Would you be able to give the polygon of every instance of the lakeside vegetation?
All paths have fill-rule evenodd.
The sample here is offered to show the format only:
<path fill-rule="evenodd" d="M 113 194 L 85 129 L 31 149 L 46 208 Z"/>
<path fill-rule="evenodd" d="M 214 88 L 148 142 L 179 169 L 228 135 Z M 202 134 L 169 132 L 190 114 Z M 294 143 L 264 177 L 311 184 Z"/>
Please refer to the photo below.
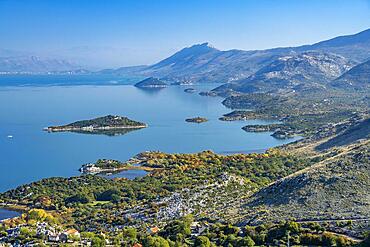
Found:
<path fill-rule="evenodd" d="M 216 154 L 210 151 L 206 151 L 195 154 L 169 154 L 158 152 L 146 152 L 139 155 L 142 160 L 141 165 L 146 167 L 157 168 L 161 168 L 154 171 L 151 175 L 131 181 L 123 179 L 115 180 L 110 180 L 95 176 L 85 176 L 69 178 L 56 178 L 44 179 L 25 186 L 21 186 L 16 189 L 1 194 L 1 198 L 11 198 L 16 200 L 22 204 L 31 204 L 41 196 L 50 196 L 54 206 L 58 207 L 66 205 L 65 199 L 78 191 L 85 195 L 86 198 L 94 199 L 96 195 L 104 188 L 133 186 L 134 188 L 143 187 L 139 190 L 135 190 L 137 194 L 136 198 L 151 198 L 156 196 L 150 192 L 157 191 L 164 195 L 170 192 L 185 188 L 190 185 L 208 184 L 218 180 L 219 176 L 225 173 L 229 173 L 238 176 L 242 176 L 246 183 L 252 188 L 256 188 L 265 185 L 274 180 L 285 176 L 310 164 L 309 160 L 303 159 L 283 153 L 277 150 L 271 149 L 267 153 L 261 154 L 238 154 L 226 156 Z M 123 188 L 118 194 L 123 198 L 127 197 L 126 188 Z M 23 200 L 24 196 L 28 194 L 32 194 Z M 117 161 L 111 164 L 119 164 Z M 203 178 L 207 177 L 206 182 Z M 81 189 L 77 189 L 80 185 Z"/>

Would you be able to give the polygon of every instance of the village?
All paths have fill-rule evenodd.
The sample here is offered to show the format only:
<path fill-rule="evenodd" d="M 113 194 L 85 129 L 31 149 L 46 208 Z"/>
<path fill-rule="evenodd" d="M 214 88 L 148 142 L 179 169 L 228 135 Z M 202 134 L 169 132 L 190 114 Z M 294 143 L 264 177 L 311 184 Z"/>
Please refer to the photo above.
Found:
<path fill-rule="evenodd" d="M 0 247 L 16 247 L 24 246 L 28 247 L 35 246 L 41 246 L 41 244 L 48 246 L 59 246 L 65 244 L 75 246 L 95 246 L 94 241 L 94 233 L 90 232 L 85 232 L 81 233 L 77 230 L 73 228 L 63 229 L 59 226 L 55 225 L 54 226 L 46 222 L 36 222 L 35 226 L 27 223 L 12 227 L 0 232 Z M 125 228 L 122 226 L 113 227 L 107 228 L 107 233 L 100 232 L 99 236 L 104 242 L 104 246 L 117 246 L 111 239 L 109 235 L 117 234 Z M 200 236 L 209 226 L 206 222 L 192 222 L 190 226 L 191 232 L 191 236 L 194 237 Z M 157 235 L 161 229 L 157 226 L 146 227 L 146 234 L 151 235 Z M 134 243 L 131 247 L 142 247 L 142 244 L 138 243 Z M 10 219 L 0 221 L 0 223 L 3 223 Z M 26 240 L 28 237 L 29 241 Z"/>

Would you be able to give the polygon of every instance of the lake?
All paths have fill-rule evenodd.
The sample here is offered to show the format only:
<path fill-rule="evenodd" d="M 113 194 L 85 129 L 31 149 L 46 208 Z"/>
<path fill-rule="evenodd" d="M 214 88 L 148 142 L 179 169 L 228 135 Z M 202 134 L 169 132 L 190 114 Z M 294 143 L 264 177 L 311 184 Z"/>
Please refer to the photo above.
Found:
<path fill-rule="evenodd" d="M 116 159 L 124 161 L 140 152 L 150 150 L 190 153 L 209 150 L 225 154 L 244 152 L 260 152 L 268 148 L 290 142 L 295 139 L 278 140 L 270 136 L 271 133 L 247 133 L 240 128 L 247 124 L 263 124 L 268 122 L 262 121 L 222 122 L 217 118 L 231 111 L 221 104 L 223 98 L 199 96 L 198 92 L 214 88 L 215 85 L 190 86 L 196 89 L 198 93 L 190 94 L 184 92 L 185 86 L 173 86 L 160 90 L 142 90 L 131 85 L 111 85 L 113 81 L 123 84 L 130 84 L 133 80 L 125 79 L 99 78 L 100 83 L 106 82 L 104 86 L 95 86 L 96 78 L 84 78 L 85 82 L 80 83 L 58 76 L 58 86 L 47 84 L 55 77 L 31 77 L 23 76 L 10 80 L 18 85 L 38 84 L 42 86 L 10 86 L 7 77 L 0 78 L 0 124 L 0 192 L 43 178 L 58 176 L 66 177 L 79 175 L 78 170 L 82 164 L 96 161 L 99 158 Z M 134 131 L 118 136 L 96 135 L 73 133 L 49 133 L 42 130 L 45 126 L 65 124 L 79 120 L 103 116 L 109 114 L 121 115 L 149 124 L 148 128 Z M 187 117 L 205 116 L 210 121 L 200 124 L 184 122 Z"/>
<path fill-rule="evenodd" d="M 0 209 L 0 221 L 6 219 L 17 217 L 21 215 L 22 214 L 16 211 L 9 210 L 1 208 Z"/>

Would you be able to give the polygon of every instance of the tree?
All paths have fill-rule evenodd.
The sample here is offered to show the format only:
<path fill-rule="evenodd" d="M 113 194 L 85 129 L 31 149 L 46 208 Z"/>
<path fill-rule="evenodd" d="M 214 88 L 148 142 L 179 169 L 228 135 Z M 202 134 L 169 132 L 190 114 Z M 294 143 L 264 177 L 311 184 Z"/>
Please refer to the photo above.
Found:
<path fill-rule="evenodd" d="M 120 200 L 120 192 L 116 189 L 109 189 L 101 193 L 96 195 L 96 199 L 99 201 L 106 201 L 119 202 Z"/>
<path fill-rule="evenodd" d="M 56 219 L 50 214 L 45 211 L 46 210 L 40 209 L 31 209 L 27 214 L 27 220 L 30 222 L 45 221 L 51 223 L 55 223 L 56 221 Z"/>
<path fill-rule="evenodd" d="M 190 226 L 193 221 L 193 217 L 192 215 L 188 215 L 188 216 L 182 218 L 178 220 L 176 220 L 167 225 L 164 230 L 164 235 L 169 237 L 173 240 L 177 241 L 181 241 L 180 238 L 184 238 L 183 239 L 187 236 L 191 234 L 191 230 Z"/>
<path fill-rule="evenodd" d="M 299 223 L 291 221 L 287 221 L 285 225 L 286 231 L 291 231 L 293 233 L 299 233 L 301 229 L 301 227 Z"/>
<path fill-rule="evenodd" d="M 317 232 L 317 233 L 319 232 L 323 232 L 325 231 L 325 227 L 323 227 L 319 224 L 316 222 L 312 222 L 308 224 L 309 228 Z"/>
<path fill-rule="evenodd" d="M 85 204 L 89 202 L 90 201 L 87 195 L 83 194 L 78 194 L 74 195 L 65 199 L 65 202 L 66 204 L 71 203 L 81 203 Z"/>
<path fill-rule="evenodd" d="M 124 228 L 122 234 L 122 238 L 125 244 L 131 244 L 131 245 L 137 242 L 137 231 L 136 229 L 131 227 L 126 227 L 128 228 Z"/>
<path fill-rule="evenodd" d="M 105 247 L 105 239 L 104 239 L 100 237 L 96 236 L 92 238 L 91 241 L 91 246 L 94 247 Z"/>
<path fill-rule="evenodd" d="M 121 201 L 121 197 L 117 194 L 113 194 L 111 197 L 110 201 L 114 203 L 119 203 Z"/>
<path fill-rule="evenodd" d="M 238 244 L 237 242 L 238 246 L 242 246 L 249 247 L 255 246 L 255 242 L 253 241 L 251 237 L 247 236 L 243 238 L 239 241 L 238 240 Z"/>
<path fill-rule="evenodd" d="M 42 221 L 46 218 L 47 214 L 45 211 L 46 210 L 40 209 L 32 209 L 28 212 L 27 219 L 30 220 Z"/>
<path fill-rule="evenodd" d="M 326 246 L 336 246 L 336 236 L 334 234 L 326 232 L 325 231 L 322 235 L 322 244 Z"/>
<path fill-rule="evenodd" d="M 233 226 L 229 224 L 230 225 L 225 226 L 224 231 L 224 232 L 226 235 L 230 235 L 231 234 L 235 235 L 241 230 L 238 227 L 234 226 Z"/>
<path fill-rule="evenodd" d="M 211 243 L 208 237 L 204 236 L 198 236 L 195 242 L 195 246 L 204 247 L 210 247 L 211 245 Z"/>
<path fill-rule="evenodd" d="M 144 239 L 143 243 L 145 247 L 170 247 L 170 246 L 167 240 L 159 236 L 153 236 L 155 237 L 149 236 L 145 239 Z"/>
<path fill-rule="evenodd" d="M 76 242 L 80 240 L 80 236 L 76 235 L 74 235 L 70 234 L 69 236 L 68 234 L 68 240 L 71 240 L 72 242 Z"/>

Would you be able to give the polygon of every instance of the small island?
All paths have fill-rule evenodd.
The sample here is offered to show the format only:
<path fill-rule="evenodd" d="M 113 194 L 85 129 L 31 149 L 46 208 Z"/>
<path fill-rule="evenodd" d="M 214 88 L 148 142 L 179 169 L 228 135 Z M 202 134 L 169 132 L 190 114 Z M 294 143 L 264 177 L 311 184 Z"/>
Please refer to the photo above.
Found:
<path fill-rule="evenodd" d="M 198 94 L 201 96 L 203 96 L 216 97 L 217 95 L 218 94 L 212 91 L 207 91 L 209 92 L 205 91 L 203 91 Z"/>
<path fill-rule="evenodd" d="M 197 91 L 193 88 L 186 88 L 184 91 L 184 92 L 189 93 L 194 93 Z"/>
<path fill-rule="evenodd" d="M 209 120 L 206 118 L 200 117 L 194 117 L 196 118 L 191 118 L 185 119 L 186 122 L 197 123 L 201 123 L 206 122 Z"/>
<path fill-rule="evenodd" d="M 95 118 L 90 120 L 84 120 L 75 122 L 70 124 L 59 126 L 50 126 L 44 129 L 45 131 L 52 132 L 63 132 L 67 131 L 78 132 L 96 132 L 100 131 L 123 130 L 129 130 L 145 128 L 147 127 L 147 124 L 132 120 L 126 117 L 119 116 L 113 115 L 107 115 L 107 116 Z"/>
<path fill-rule="evenodd" d="M 151 77 L 149 77 L 135 84 L 135 87 L 142 88 L 163 88 L 169 86 L 166 83 L 161 80 L 157 78 Z"/>
<path fill-rule="evenodd" d="M 269 124 L 267 125 L 247 125 L 242 128 L 244 131 L 249 132 L 273 132 L 271 136 L 277 139 L 283 139 L 292 138 L 297 135 L 298 135 L 298 132 L 289 126 L 282 124 Z"/>

